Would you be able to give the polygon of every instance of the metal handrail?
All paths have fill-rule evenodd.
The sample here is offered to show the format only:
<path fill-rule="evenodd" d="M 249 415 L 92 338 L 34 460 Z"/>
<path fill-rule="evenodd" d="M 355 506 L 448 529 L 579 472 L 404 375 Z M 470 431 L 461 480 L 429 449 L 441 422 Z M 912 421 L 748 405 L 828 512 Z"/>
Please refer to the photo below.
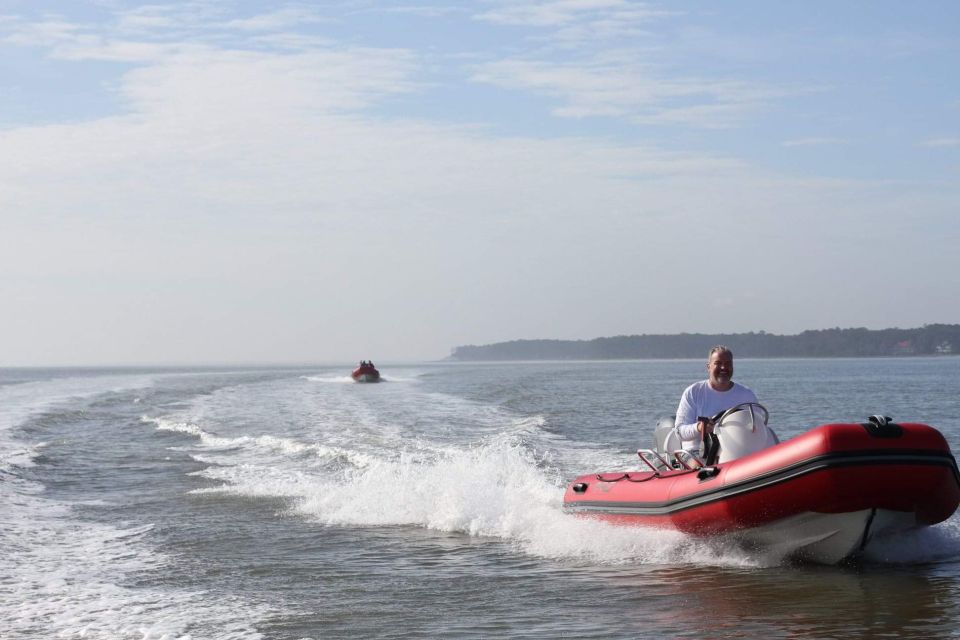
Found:
<path fill-rule="evenodd" d="M 689 470 L 698 469 L 704 466 L 703 461 L 695 454 L 689 451 L 681 449 L 674 452 L 673 456 L 684 468 Z"/>
<path fill-rule="evenodd" d="M 655 473 L 664 470 L 670 470 L 674 467 L 657 452 L 651 449 L 638 449 L 637 453 L 641 461 L 647 465 Z"/>
<path fill-rule="evenodd" d="M 641 461 L 645 464 L 655 473 L 662 471 L 675 470 L 681 469 L 688 470 L 693 470 L 698 469 L 704 466 L 703 461 L 695 454 L 689 451 L 681 449 L 669 454 L 658 452 L 651 449 L 639 449 L 637 453 Z M 672 463 L 676 460 L 676 464 Z"/>

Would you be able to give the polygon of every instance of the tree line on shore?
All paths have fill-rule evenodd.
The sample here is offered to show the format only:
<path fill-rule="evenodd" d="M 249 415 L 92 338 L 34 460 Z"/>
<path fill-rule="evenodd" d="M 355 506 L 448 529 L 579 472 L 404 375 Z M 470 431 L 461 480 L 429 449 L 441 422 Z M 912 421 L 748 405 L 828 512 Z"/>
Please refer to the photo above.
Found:
<path fill-rule="evenodd" d="M 960 354 L 960 324 L 929 324 L 919 328 L 907 329 L 894 328 L 877 330 L 862 328 L 808 330 L 796 335 L 778 335 L 762 331 L 745 333 L 723 334 L 684 333 L 671 335 L 636 335 L 594 338 L 590 340 L 562 340 L 540 339 L 517 340 L 484 345 L 468 345 L 455 347 L 448 359 L 459 361 L 652 359 L 705 358 L 710 348 L 718 344 L 726 345 L 739 357 L 767 358 L 788 357 L 881 357 Z"/>

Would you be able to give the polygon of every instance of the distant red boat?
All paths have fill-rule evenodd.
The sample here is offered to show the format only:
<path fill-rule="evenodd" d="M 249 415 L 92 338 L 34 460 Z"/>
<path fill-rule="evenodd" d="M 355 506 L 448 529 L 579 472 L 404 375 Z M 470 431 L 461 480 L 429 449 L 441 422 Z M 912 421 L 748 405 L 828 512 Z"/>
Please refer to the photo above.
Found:
<path fill-rule="evenodd" d="M 381 379 L 379 371 L 375 367 L 373 363 L 369 361 L 361 361 L 360 366 L 358 367 L 352 372 L 351 377 L 357 382 L 379 382 Z"/>
<path fill-rule="evenodd" d="M 623 525 L 642 525 L 674 529 L 698 536 L 734 535 L 754 547 L 781 550 L 785 555 L 831 564 L 862 552 L 875 535 L 933 525 L 950 517 L 960 504 L 960 472 L 944 438 L 935 428 L 919 423 L 894 423 L 876 416 L 865 424 L 831 424 L 820 426 L 790 440 L 729 461 L 708 464 L 686 457 L 671 458 L 667 453 L 643 449 L 640 456 L 648 469 L 639 471 L 595 473 L 578 477 L 569 484 L 564 497 L 564 511 Z"/>

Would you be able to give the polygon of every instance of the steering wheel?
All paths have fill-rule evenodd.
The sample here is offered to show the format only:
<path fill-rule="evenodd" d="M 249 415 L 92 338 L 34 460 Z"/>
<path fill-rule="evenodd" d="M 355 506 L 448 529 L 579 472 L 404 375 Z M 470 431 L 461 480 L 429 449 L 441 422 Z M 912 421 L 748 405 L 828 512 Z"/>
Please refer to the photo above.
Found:
<path fill-rule="evenodd" d="M 769 418 L 769 412 L 762 404 L 751 402 L 746 402 L 734 406 L 726 410 L 720 412 L 713 417 L 713 421 L 716 426 L 720 426 L 723 420 L 729 416 L 735 413 L 748 410 L 753 414 L 754 409 L 758 409 L 761 413 L 763 418 L 763 424 L 767 426 Z"/>

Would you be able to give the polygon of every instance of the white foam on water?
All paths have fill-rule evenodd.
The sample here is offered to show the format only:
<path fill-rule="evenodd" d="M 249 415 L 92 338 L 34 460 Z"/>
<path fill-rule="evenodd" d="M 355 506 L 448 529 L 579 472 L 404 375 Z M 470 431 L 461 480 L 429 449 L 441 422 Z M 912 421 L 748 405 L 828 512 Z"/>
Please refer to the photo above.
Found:
<path fill-rule="evenodd" d="M 185 640 L 207 636 L 216 629 L 216 638 L 253 640 L 264 637 L 245 621 L 269 614 L 262 608 L 224 600 L 221 595 L 174 588 L 154 589 L 124 585 L 132 580 L 163 573 L 169 560 L 151 548 L 146 541 L 152 526 L 126 527 L 75 521 L 68 506 L 40 498 L 20 495 L 12 505 L 7 494 L 2 505 L 6 517 L 0 529 L 7 542 L 0 557 L 0 619 L 4 620 L 2 637 L 73 638 L 114 640 Z M 235 613 L 240 606 L 244 612 L 242 622 Z"/>
<path fill-rule="evenodd" d="M 309 375 L 301 376 L 301 379 L 311 382 L 320 383 L 347 384 L 357 384 L 350 374 L 344 375 Z M 406 371 L 390 374 L 386 372 L 382 369 L 378 369 L 381 375 L 380 379 L 380 383 L 386 382 L 401 383 L 418 383 L 419 379 L 416 375 Z M 369 386 L 368 382 L 360 386 Z"/>
<path fill-rule="evenodd" d="M 161 418 L 153 418 L 146 416 L 141 416 L 141 422 L 146 423 L 154 424 L 159 431 L 166 431 L 184 433 L 197 436 L 202 436 L 204 431 L 198 426 L 188 422 L 178 422 L 173 420 Z"/>
<path fill-rule="evenodd" d="M 310 382 L 323 383 L 346 384 L 354 384 L 356 383 L 350 375 L 345 375 L 343 376 L 303 376 L 300 378 Z"/>
<path fill-rule="evenodd" d="M 35 466 L 34 460 L 48 444 L 41 442 L 33 444 L 25 444 L 8 440 L 6 450 L 0 453 L 0 469 L 4 469 L 19 468 L 23 469 Z"/>
<path fill-rule="evenodd" d="M 12 384 L 0 387 L 0 430 L 5 430 L 22 423 L 30 416 L 72 400 L 87 398 L 106 393 L 114 393 L 151 386 L 157 376 L 143 375 L 120 376 L 116 375 L 72 377 Z"/>
<path fill-rule="evenodd" d="M 155 378 L 148 375 L 66 378 L 9 385 L 0 388 L 0 577 L 0 637 L 77 638 L 100 640 L 191 640 L 195 637 L 214 637 L 232 640 L 255 640 L 263 637 L 249 622 L 275 613 L 249 603 L 233 602 L 223 596 L 178 588 L 130 586 L 168 570 L 170 560 L 149 544 L 152 525 L 136 526 L 98 523 L 77 519 L 71 505 L 46 498 L 42 484 L 24 479 L 19 470 L 33 465 L 45 443 L 21 443 L 11 436 L 13 429 L 35 415 L 102 394 L 149 386 Z"/>
<path fill-rule="evenodd" d="M 17 427 L 23 424 L 32 417 L 66 404 L 106 393 L 118 393 L 122 391 L 147 387 L 153 384 L 155 376 L 135 375 L 127 376 L 107 375 L 105 376 L 70 377 L 11 384 L 0 387 L 0 472 L 14 473 L 17 469 L 29 468 L 45 446 L 42 442 L 24 442 L 17 439 L 10 433 Z"/>
<path fill-rule="evenodd" d="M 207 463 L 228 466 L 236 463 L 237 458 L 214 457 L 209 453 L 214 450 L 239 451 L 243 449 L 252 460 L 264 460 L 263 454 L 278 454 L 282 456 L 301 456 L 308 455 L 322 464 L 335 462 L 356 467 L 368 466 L 374 458 L 370 455 L 350 450 L 346 448 L 315 443 L 304 443 L 295 439 L 269 435 L 253 436 L 223 437 L 206 432 L 196 424 L 172 421 L 164 418 L 152 418 L 142 415 L 141 422 L 155 425 L 157 430 L 182 433 L 197 437 L 201 443 L 206 446 L 206 454 L 193 456 L 196 460 Z M 200 472 L 196 475 L 210 475 L 205 472 Z"/>
<path fill-rule="evenodd" d="M 864 559 L 875 562 L 912 564 L 933 563 L 948 561 L 955 562 L 960 555 L 960 516 L 954 514 L 950 519 L 937 525 L 921 528 L 892 536 L 878 536 L 870 541 L 864 554 Z"/>
<path fill-rule="evenodd" d="M 511 541 L 523 552 L 542 557 L 582 560 L 607 564 L 639 563 L 662 564 L 690 563 L 716 565 L 753 566 L 757 563 L 734 544 L 708 544 L 675 531 L 613 525 L 564 513 L 561 508 L 563 487 L 556 471 L 543 467 L 527 449 L 517 445 L 514 437 L 497 437 L 479 446 L 455 451 L 447 451 L 428 462 L 403 456 L 348 473 L 339 481 L 315 486 L 296 504 L 296 511 L 329 526 L 382 526 L 407 525 Z"/>
<path fill-rule="evenodd" d="M 0 471 L 30 467 L 42 448 L 44 443 L 24 443 L 13 438 L 9 432 L 14 428 L 26 422 L 29 418 L 69 402 L 92 397 L 105 393 L 117 392 L 150 386 L 155 377 L 142 375 L 128 376 L 108 376 L 72 377 L 12 384 L 0 387 Z"/>
<path fill-rule="evenodd" d="M 571 442 L 547 430 L 548 420 L 544 415 L 517 416 L 499 407 L 436 393 L 401 394 L 383 407 L 373 404 L 380 394 L 338 394 L 320 397 L 318 411 L 330 414 L 316 422 L 318 442 L 298 438 L 260 434 L 221 436 L 210 431 L 236 429 L 223 421 L 225 415 L 247 415 L 236 407 L 254 402 L 259 390 L 237 388 L 205 396 L 180 415 L 142 419 L 161 430 L 185 433 L 198 439 L 190 454 L 208 467 L 194 474 L 218 483 L 193 492 L 256 498 L 273 497 L 289 500 L 295 513 L 328 526 L 412 526 L 508 541 L 530 555 L 608 563 L 668 563 L 687 562 L 740 565 L 748 562 L 738 548 L 704 544 L 676 532 L 618 527 L 565 514 L 562 507 L 565 468 L 589 470 L 636 469 L 636 458 L 596 446 Z M 401 429 L 385 421 L 394 415 L 417 415 L 417 420 L 430 426 L 423 435 L 407 438 Z M 474 442 L 463 442 L 464 433 L 476 435 Z M 249 430 L 270 427 L 248 424 Z"/>

